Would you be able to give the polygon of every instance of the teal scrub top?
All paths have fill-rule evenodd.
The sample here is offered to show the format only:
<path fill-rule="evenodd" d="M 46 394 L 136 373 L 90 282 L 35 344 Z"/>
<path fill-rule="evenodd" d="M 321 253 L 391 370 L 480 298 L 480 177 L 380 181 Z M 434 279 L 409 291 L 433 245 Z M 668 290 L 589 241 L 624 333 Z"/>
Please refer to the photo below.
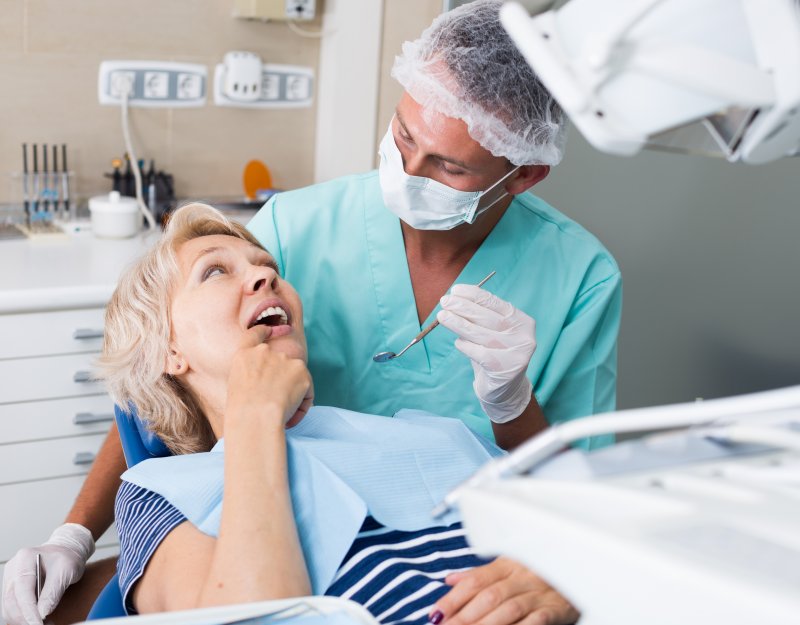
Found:
<path fill-rule="evenodd" d="M 275 195 L 254 217 L 247 227 L 275 258 L 284 276 L 302 297 L 310 368 L 315 387 L 315 403 L 389 416 L 406 407 L 461 419 L 476 432 L 493 439 L 491 424 L 474 395 L 471 361 L 454 347 L 455 334 L 441 326 L 397 359 L 379 365 L 371 357 L 380 351 L 398 351 L 435 318 L 439 305 L 421 325 L 418 319 L 399 220 L 383 203 L 377 170 Z M 527 371 L 537 400 L 550 424 L 613 410 L 616 396 L 616 347 L 621 311 L 621 276 L 615 260 L 593 235 L 534 195 L 527 193 L 516 196 L 504 215 L 456 279 L 457 283 L 476 284 L 492 270 L 498 271 L 485 288 L 536 319 L 536 349 Z M 592 448 L 611 441 L 603 437 L 584 443 Z"/>

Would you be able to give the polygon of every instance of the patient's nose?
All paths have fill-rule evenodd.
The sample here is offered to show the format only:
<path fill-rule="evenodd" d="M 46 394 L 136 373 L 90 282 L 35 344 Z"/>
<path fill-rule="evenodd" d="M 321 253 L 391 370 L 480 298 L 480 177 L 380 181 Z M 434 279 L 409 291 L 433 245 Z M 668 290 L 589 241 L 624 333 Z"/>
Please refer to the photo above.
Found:
<path fill-rule="evenodd" d="M 255 276 L 252 277 L 252 292 L 255 293 L 268 287 L 274 290 L 276 289 L 278 280 L 278 274 L 270 267 L 259 267 L 255 269 Z"/>

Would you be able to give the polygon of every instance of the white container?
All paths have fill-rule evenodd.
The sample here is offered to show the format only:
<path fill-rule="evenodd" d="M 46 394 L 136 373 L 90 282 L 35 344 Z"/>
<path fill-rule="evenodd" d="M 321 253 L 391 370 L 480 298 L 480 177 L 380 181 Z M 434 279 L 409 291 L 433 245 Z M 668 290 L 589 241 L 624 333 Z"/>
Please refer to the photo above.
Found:
<path fill-rule="evenodd" d="M 97 196 L 89 199 L 89 206 L 91 217 L 92 230 L 95 236 L 102 238 L 128 238 L 134 236 L 142 229 L 142 216 L 135 198 L 122 196 L 116 191 L 112 191 L 106 196 Z"/>

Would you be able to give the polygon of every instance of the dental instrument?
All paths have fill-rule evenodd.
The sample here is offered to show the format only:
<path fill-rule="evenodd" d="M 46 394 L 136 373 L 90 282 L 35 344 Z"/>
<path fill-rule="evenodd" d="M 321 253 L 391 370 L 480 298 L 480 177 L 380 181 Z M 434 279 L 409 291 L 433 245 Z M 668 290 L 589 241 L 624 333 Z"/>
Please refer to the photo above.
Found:
<path fill-rule="evenodd" d="M 42 149 L 43 162 L 42 173 L 42 179 L 43 188 L 41 193 L 43 200 L 42 204 L 43 208 L 43 212 L 48 213 L 50 210 L 50 203 L 49 196 L 50 198 L 49 179 L 48 156 L 48 148 L 47 144 L 43 144 Z"/>
<path fill-rule="evenodd" d="M 23 200 L 26 224 L 29 228 L 31 220 L 31 208 L 29 196 L 29 175 L 28 168 L 27 145 L 25 142 L 22 146 L 23 150 L 23 174 L 22 178 L 23 186 Z"/>
<path fill-rule="evenodd" d="M 62 144 L 62 194 L 64 210 L 64 218 L 69 220 L 70 210 L 69 178 L 67 160 L 66 144 Z"/>
<path fill-rule="evenodd" d="M 32 181 L 33 191 L 32 195 L 33 201 L 33 209 L 34 217 L 38 217 L 39 207 L 39 195 L 40 191 L 39 186 L 38 159 L 38 145 L 33 143 L 33 174 Z"/>
<path fill-rule="evenodd" d="M 439 321 L 437 319 L 424 329 L 407 345 L 398 353 L 396 353 L 389 351 L 381 352 L 373 356 L 373 360 L 379 363 L 383 363 L 401 356 L 410 348 L 414 345 L 418 343 L 435 328 L 439 325 Z M 493 271 L 477 284 L 478 287 L 482 287 L 487 281 L 495 275 L 496 271 Z"/>
<path fill-rule="evenodd" d="M 42 588 L 41 579 L 41 554 L 37 552 L 36 557 L 35 582 L 35 593 L 36 601 L 38 601 L 40 597 Z"/>

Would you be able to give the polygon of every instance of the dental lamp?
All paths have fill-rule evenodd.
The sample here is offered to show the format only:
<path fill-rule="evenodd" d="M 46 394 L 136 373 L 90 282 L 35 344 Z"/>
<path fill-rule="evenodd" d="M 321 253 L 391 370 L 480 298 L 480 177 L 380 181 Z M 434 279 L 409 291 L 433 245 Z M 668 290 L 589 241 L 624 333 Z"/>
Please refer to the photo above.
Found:
<path fill-rule="evenodd" d="M 488 555 L 503 554 L 523 562 L 549 582 L 581 611 L 580 625 L 692 625 L 796 622 L 800 605 L 800 386 L 776 391 L 680 405 L 631 410 L 580 419 L 548 428 L 503 458 L 492 461 L 446 497 L 438 513 L 458 504 L 471 544 Z M 564 3 L 527 1 L 533 15 L 513 1 L 501 7 L 501 21 L 518 48 L 579 131 L 598 151 L 629 156 L 647 148 L 722 157 L 731 162 L 758 164 L 800 154 L 800 0 L 574 0 Z M 651 433 L 592 453 L 568 447 L 574 441 L 603 433 Z"/>
<path fill-rule="evenodd" d="M 519 4 L 511 1 L 502 7 L 500 20 L 519 50 L 580 132 L 597 150 L 620 155 L 633 155 L 644 147 L 717 156 L 749 164 L 763 163 L 800 153 L 800 4 L 795 0 L 615 0 L 611 3 L 592 0 L 572 0 L 556 10 L 540 11 L 552 2 L 541 2 L 533 17 Z"/>

